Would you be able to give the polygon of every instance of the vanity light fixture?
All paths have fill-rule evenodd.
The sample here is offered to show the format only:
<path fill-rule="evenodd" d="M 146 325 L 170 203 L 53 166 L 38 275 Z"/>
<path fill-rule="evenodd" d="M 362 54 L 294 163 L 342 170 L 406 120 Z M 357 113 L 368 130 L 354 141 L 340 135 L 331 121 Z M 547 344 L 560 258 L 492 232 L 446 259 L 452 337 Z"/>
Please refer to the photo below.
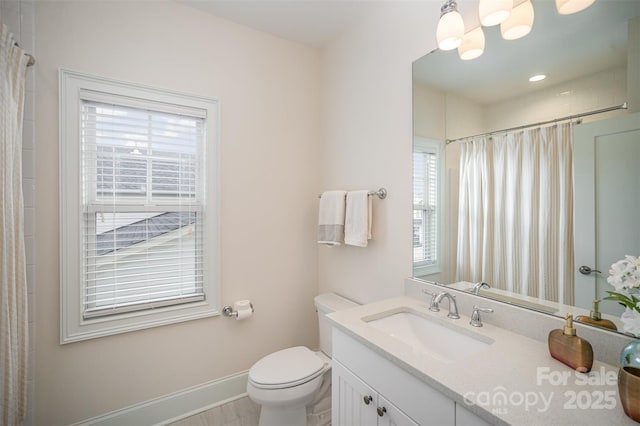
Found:
<path fill-rule="evenodd" d="M 543 74 L 538 74 L 529 78 L 529 82 L 537 82 L 546 79 L 547 75 Z"/>
<path fill-rule="evenodd" d="M 563 15 L 571 14 L 576 13 L 583 10 L 587 8 L 593 4 L 595 0 L 555 0 L 556 6 L 559 13 Z"/>
<path fill-rule="evenodd" d="M 478 12 L 482 26 L 491 26 L 499 24 L 502 37 L 506 40 L 515 40 L 525 36 L 531 32 L 534 20 L 534 9 L 531 0 L 479 0 Z M 465 33 L 464 23 L 462 17 L 457 9 L 457 3 L 453 0 L 446 0 L 441 9 L 441 13 L 436 32 L 436 37 L 439 50 L 452 50 L 458 48 L 458 53 L 461 59 L 467 60 L 476 58 L 483 54 L 485 43 L 484 35 L 481 26 Z M 577 12 L 590 6 L 596 0 L 555 0 L 557 9 L 560 14 L 568 14 Z M 544 78 L 529 81 L 539 81 Z"/>
<path fill-rule="evenodd" d="M 480 0 L 478 8 L 480 20 L 483 26 L 492 26 L 500 24 L 510 16 L 513 6 L 513 0 Z"/>
<path fill-rule="evenodd" d="M 534 20 L 534 10 L 530 0 L 525 0 L 524 2 L 513 8 L 510 16 L 500 24 L 501 33 L 504 40 L 514 40 L 525 36 L 531 31 Z"/>
<path fill-rule="evenodd" d="M 458 48 L 459 57 L 463 60 L 469 60 L 474 59 L 483 54 L 485 45 L 485 37 L 481 26 L 474 29 L 464 34 L 461 44 Z"/>
<path fill-rule="evenodd" d="M 464 33 L 464 23 L 462 17 L 457 9 L 457 3 L 452 0 L 447 0 L 441 8 L 441 15 L 437 27 L 436 35 L 438 47 L 442 50 L 452 50 L 460 46 Z"/>

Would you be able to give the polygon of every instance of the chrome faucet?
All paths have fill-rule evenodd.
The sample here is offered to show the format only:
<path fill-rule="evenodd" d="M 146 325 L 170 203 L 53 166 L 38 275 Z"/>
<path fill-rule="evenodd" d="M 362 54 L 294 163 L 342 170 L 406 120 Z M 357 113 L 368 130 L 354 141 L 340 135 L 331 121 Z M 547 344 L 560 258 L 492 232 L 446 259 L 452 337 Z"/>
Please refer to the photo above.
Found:
<path fill-rule="evenodd" d="M 433 299 L 431 305 L 430 310 L 436 312 L 440 311 L 439 305 L 443 298 L 448 298 L 449 302 L 449 309 L 448 318 L 455 319 L 459 319 L 460 317 L 458 313 L 457 305 L 456 300 L 454 296 L 447 292 L 439 292 Z"/>
<path fill-rule="evenodd" d="M 475 327 L 482 327 L 483 325 L 482 320 L 481 322 L 480 312 L 489 313 L 495 312 L 494 311 L 494 310 L 490 308 L 479 307 L 478 305 L 474 305 L 471 317 L 470 324 L 471 325 Z"/>
<path fill-rule="evenodd" d="M 478 295 L 481 288 L 488 289 L 490 288 L 490 285 L 488 283 L 484 282 L 479 282 L 475 284 L 472 290 L 472 292 L 474 295 Z"/>

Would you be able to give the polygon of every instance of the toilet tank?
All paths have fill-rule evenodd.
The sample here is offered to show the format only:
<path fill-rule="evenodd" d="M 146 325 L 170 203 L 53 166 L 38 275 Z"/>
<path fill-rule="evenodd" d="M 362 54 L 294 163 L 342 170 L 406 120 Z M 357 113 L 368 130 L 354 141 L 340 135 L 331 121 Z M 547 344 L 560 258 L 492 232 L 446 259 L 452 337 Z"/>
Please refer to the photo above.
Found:
<path fill-rule="evenodd" d="M 330 357 L 332 356 L 332 346 L 331 323 L 326 317 L 327 314 L 337 311 L 357 306 L 358 304 L 334 293 L 326 293 L 316 296 L 314 299 L 315 304 L 318 315 L 319 326 L 320 346 L 321 351 L 326 355 Z"/>

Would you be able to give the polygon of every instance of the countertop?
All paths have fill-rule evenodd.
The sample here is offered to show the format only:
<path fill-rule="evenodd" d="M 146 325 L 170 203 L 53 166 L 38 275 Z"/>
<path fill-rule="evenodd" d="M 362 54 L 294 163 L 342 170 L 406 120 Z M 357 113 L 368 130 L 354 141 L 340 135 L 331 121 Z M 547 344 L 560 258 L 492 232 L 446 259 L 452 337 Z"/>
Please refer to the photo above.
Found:
<path fill-rule="evenodd" d="M 425 301 L 403 296 L 355 307 L 327 315 L 336 327 L 441 393 L 493 424 L 526 425 L 639 425 L 624 414 L 618 395 L 617 384 L 618 367 L 595 360 L 589 374 L 579 373 L 551 357 L 546 344 L 486 323 L 480 328 L 469 326 L 469 317 L 461 314 L 458 320 L 447 319 L 447 304 L 438 312 L 430 312 Z M 448 323 L 460 331 L 484 336 L 494 342 L 480 351 L 452 362 L 446 362 L 422 352 L 417 352 L 409 345 L 373 327 L 363 320 L 382 316 L 386 313 L 412 310 L 420 315 L 433 317 L 436 321 Z"/>

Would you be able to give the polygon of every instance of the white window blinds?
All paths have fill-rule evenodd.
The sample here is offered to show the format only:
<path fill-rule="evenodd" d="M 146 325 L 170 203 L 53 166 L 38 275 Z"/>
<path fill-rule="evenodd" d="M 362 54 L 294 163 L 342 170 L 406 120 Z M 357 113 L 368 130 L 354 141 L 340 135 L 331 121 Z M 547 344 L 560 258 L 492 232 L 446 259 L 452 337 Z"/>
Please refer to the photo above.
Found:
<path fill-rule="evenodd" d="M 96 100 L 95 96 L 84 96 L 81 107 L 81 159 L 83 222 L 81 232 L 83 244 L 83 317 L 87 318 L 203 300 L 205 296 L 203 288 L 204 166 L 204 114 L 176 113 L 171 105 L 152 104 L 153 109 L 136 106 L 114 95 L 113 101 Z"/>
<path fill-rule="evenodd" d="M 438 261 L 438 190 L 439 186 L 438 179 L 438 155 L 435 149 L 424 148 L 413 153 L 413 257 L 414 267 L 434 266 Z"/>

